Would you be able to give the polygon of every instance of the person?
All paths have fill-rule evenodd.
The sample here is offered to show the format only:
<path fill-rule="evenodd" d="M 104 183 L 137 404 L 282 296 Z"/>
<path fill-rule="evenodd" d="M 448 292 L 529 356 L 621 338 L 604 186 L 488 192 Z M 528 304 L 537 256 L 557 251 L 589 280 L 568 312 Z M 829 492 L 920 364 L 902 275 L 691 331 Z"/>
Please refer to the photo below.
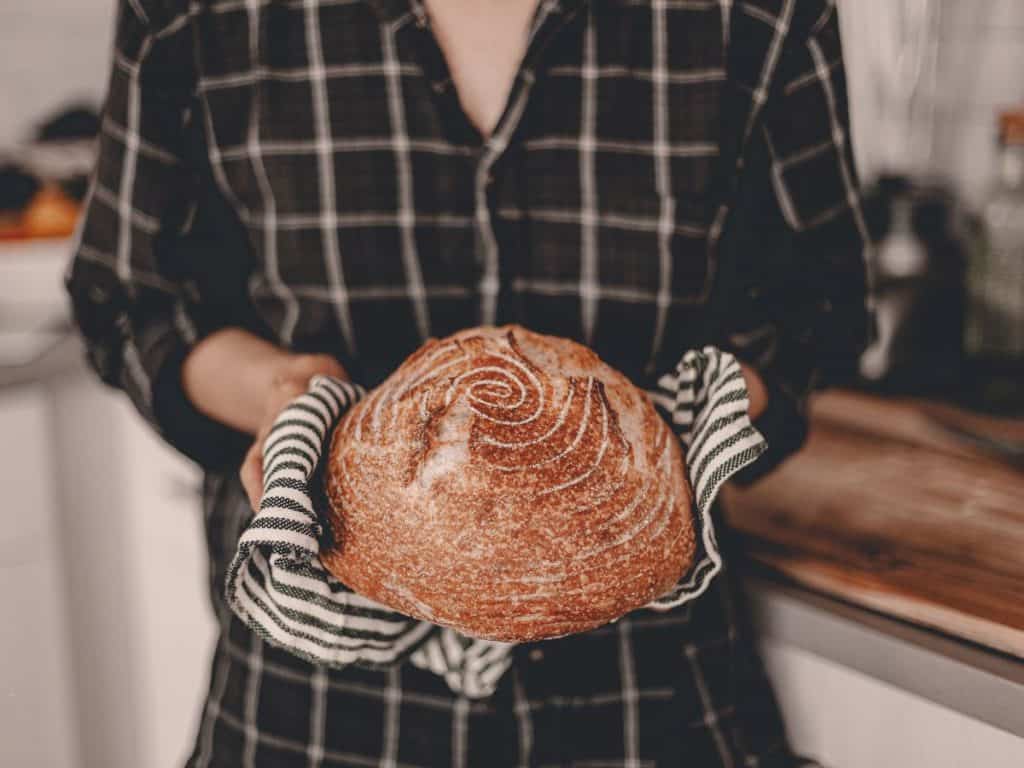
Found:
<path fill-rule="evenodd" d="M 273 417 L 317 372 L 343 376 L 372 388 L 426 339 L 476 325 L 511 322 L 583 342 L 644 388 L 692 348 L 717 344 L 742 360 L 756 426 L 769 441 L 768 453 L 742 473 L 744 483 L 762 476 L 800 446 L 807 428 L 803 405 L 811 389 L 849 373 L 869 333 L 864 252 L 868 239 L 853 165 L 839 24 L 834 0 L 148 0 L 122 0 L 97 164 L 67 284 L 90 361 L 104 381 L 124 390 L 163 438 L 202 465 L 211 595 L 221 630 L 191 766 L 797 766 L 755 646 L 731 562 L 700 599 L 664 615 L 642 610 L 592 632 L 518 647 L 494 695 L 476 700 L 452 693 L 439 678 L 408 665 L 316 667 L 260 639 L 225 608 L 224 571 L 260 493 L 260 445 Z"/>

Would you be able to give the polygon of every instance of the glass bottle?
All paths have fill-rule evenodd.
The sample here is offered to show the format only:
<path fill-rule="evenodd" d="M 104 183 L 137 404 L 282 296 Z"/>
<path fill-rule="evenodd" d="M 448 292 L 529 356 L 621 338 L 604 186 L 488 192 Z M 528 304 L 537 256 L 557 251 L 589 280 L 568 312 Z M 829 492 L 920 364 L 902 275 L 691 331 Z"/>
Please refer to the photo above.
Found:
<path fill-rule="evenodd" d="M 867 381 L 879 383 L 892 376 L 898 364 L 898 335 L 912 308 L 916 283 L 928 268 L 928 254 L 913 228 L 913 200 L 908 191 L 901 189 L 894 193 L 889 203 L 890 221 L 888 231 L 876 247 L 874 254 L 875 290 L 875 318 L 877 337 L 860 359 L 860 373 Z"/>
<path fill-rule="evenodd" d="M 968 300 L 966 351 L 985 380 L 986 398 L 993 406 L 1008 405 L 1018 409 L 1024 402 L 1024 108 L 1000 114 L 998 164 L 996 177 L 983 208 L 984 242 L 970 265 L 967 282 Z"/>

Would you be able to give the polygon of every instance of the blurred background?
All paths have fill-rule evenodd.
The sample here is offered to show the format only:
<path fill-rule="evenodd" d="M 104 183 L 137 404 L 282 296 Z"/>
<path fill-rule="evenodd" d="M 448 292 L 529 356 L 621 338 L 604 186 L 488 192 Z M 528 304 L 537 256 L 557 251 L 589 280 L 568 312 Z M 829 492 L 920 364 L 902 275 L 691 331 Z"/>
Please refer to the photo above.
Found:
<path fill-rule="evenodd" d="M 861 359 L 859 379 L 814 401 L 812 438 L 802 455 L 767 482 L 729 497 L 729 516 L 750 550 L 749 577 L 766 654 L 797 749 L 834 766 L 1024 766 L 1024 266 L 1024 0 L 839 0 L 849 70 L 855 150 L 878 247 L 871 260 L 880 337 Z M 123 398 L 103 388 L 85 369 L 60 283 L 90 163 L 108 65 L 115 0 L 0 2 L 0 357 L 0 484 L 4 489 L 0 551 L 0 765 L 64 768 L 180 765 L 192 743 L 215 630 L 207 599 L 196 469 L 155 439 Z"/>

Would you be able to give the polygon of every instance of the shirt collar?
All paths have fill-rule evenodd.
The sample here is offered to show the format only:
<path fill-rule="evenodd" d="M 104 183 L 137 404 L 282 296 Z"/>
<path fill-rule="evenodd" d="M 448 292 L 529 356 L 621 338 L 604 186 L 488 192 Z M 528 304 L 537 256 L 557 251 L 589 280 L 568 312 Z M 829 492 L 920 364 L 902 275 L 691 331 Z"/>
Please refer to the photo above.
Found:
<path fill-rule="evenodd" d="M 366 0 L 367 4 L 377 13 L 383 23 L 388 23 L 393 22 L 399 18 L 413 10 L 411 0 Z"/>
<path fill-rule="evenodd" d="M 388 23 L 393 22 L 408 14 L 418 17 L 422 16 L 425 12 L 422 0 L 365 0 L 375 10 L 383 22 Z M 569 13 L 590 2 L 594 2 L 598 0 L 540 0 L 540 2 L 555 2 L 564 13 Z M 616 2 L 624 2 L 624 0 L 612 0 Z"/>

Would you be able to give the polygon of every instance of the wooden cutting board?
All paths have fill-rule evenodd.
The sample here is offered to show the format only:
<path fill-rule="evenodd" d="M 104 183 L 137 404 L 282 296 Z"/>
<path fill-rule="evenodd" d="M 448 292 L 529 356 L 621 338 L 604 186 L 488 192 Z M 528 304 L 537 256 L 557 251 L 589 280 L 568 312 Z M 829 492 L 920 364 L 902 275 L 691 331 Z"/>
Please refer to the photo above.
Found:
<path fill-rule="evenodd" d="M 954 424 L 1006 440 L 1024 439 L 1024 423 L 990 420 L 927 403 L 888 400 L 838 391 L 819 396 L 812 404 L 811 431 L 805 450 L 750 489 L 729 488 L 724 496 L 727 519 L 740 532 L 750 556 L 802 584 L 900 618 L 921 624 L 1024 658 L 1024 471 L 994 459 L 952 436 L 947 425 Z"/>

